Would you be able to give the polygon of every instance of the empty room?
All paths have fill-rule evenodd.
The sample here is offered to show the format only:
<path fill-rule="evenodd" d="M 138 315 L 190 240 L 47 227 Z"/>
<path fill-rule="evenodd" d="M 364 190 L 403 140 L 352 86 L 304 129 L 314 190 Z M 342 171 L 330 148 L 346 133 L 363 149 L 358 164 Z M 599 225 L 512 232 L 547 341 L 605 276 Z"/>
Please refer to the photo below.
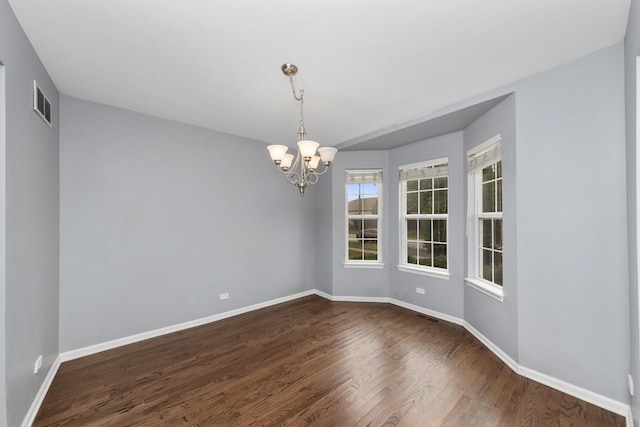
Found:
<path fill-rule="evenodd" d="M 0 351 L 0 426 L 633 426 L 640 427 L 640 374 L 638 154 L 640 7 L 638 0 L 342 1 L 71 1 L 0 0 Z"/>

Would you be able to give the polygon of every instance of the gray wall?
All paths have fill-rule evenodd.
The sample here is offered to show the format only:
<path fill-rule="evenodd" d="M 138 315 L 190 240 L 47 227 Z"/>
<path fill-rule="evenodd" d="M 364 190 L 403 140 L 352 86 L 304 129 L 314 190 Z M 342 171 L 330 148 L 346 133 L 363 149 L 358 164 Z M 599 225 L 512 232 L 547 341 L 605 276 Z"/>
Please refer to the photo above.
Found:
<path fill-rule="evenodd" d="M 518 252 L 517 242 L 518 228 L 516 193 L 516 170 L 521 166 L 516 160 L 516 144 L 515 109 L 516 95 L 512 95 L 468 126 L 464 132 L 464 157 L 468 151 L 498 134 L 502 136 L 503 203 L 503 242 L 504 246 L 503 277 L 504 302 L 500 302 L 470 287 L 465 286 L 464 295 L 464 319 L 516 361 L 518 360 L 518 290 L 519 286 L 517 274 Z M 465 245 L 465 256 L 466 264 L 465 277 L 472 277 L 475 266 L 470 261 L 475 257 L 473 237 L 470 237 Z M 475 224 L 471 221 L 468 236 L 475 236 Z M 465 195 L 467 190 L 467 179 L 465 179 Z M 467 171 L 465 163 L 465 175 Z"/>
<path fill-rule="evenodd" d="M 333 237 L 332 233 L 333 227 L 332 179 L 332 177 L 335 165 L 332 165 L 327 173 L 321 177 L 317 183 L 308 190 L 314 196 L 315 212 L 315 289 L 329 294 L 333 294 Z"/>
<path fill-rule="evenodd" d="M 6 250 L 5 246 L 6 238 L 6 218 L 5 214 L 6 210 L 6 196 L 5 192 L 6 162 L 5 117 L 6 113 L 5 104 L 5 70 L 4 66 L 0 61 L 0 177 L 2 177 L 0 188 L 0 319 L 2 319 L 2 327 L 0 327 L 0 426 L 6 425 L 6 360 L 5 361 L 6 348 L 5 344 L 6 340 L 5 328 L 6 320 Z"/>
<path fill-rule="evenodd" d="M 61 102 L 63 126 L 61 130 L 61 236 L 60 351 L 72 350 L 270 300 L 314 288 L 314 212 L 313 187 L 304 198 L 276 170 L 263 143 L 63 96 Z M 219 301 L 220 292 L 230 292 L 230 300 Z"/>
<path fill-rule="evenodd" d="M 637 80 L 636 59 L 640 51 L 640 6 L 636 0 L 632 0 L 624 46 L 625 52 L 626 147 L 627 187 L 627 211 L 629 266 L 629 297 L 630 319 L 630 371 L 636 387 L 640 387 L 640 331 L 638 281 L 638 235 L 637 184 L 638 180 L 637 169 L 638 162 L 637 141 L 637 99 L 636 92 Z M 636 392 L 631 401 L 632 411 L 636 427 L 640 424 L 640 393 Z"/>
<path fill-rule="evenodd" d="M 2 181 L 6 191 L 5 220 L 6 233 L 5 312 L 4 322 L 5 330 L 6 419 L 2 413 L 0 424 L 19 425 L 22 421 L 58 352 L 59 234 L 59 148 L 58 93 L 23 32 L 6 0 L 0 0 L 0 61 L 5 65 L 6 97 L 6 141 L 5 154 L 6 168 Z M 32 109 L 32 83 L 35 78 L 52 103 L 53 127 L 48 127 Z M 39 354 L 44 356 L 43 368 L 37 375 L 33 375 L 33 366 Z"/>
<path fill-rule="evenodd" d="M 390 185 L 388 165 L 388 151 L 375 151 L 357 152 L 339 152 L 332 167 L 332 232 L 332 266 L 333 276 L 331 293 L 335 296 L 351 296 L 384 297 L 388 296 L 388 268 L 393 262 L 393 254 L 389 252 L 389 240 L 394 238 L 383 231 L 389 229 L 389 205 L 394 203 L 388 194 Z M 382 260 L 385 264 L 384 268 L 345 268 L 343 264 L 346 258 L 346 249 L 345 241 L 346 237 L 345 220 L 346 211 L 345 169 L 383 169 L 382 221 L 381 246 Z"/>
<path fill-rule="evenodd" d="M 404 146 L 390 151 L 390 181 L 388 199 L 391 205 L 390 220 L 389 295 L 394 298 L 459 318 L 463 318 L 463 263 L 464 223 L 465 211 L 464 202 L 466 198 L 463 192 L 463 182 L 465 175 L 462 150 L 463 144 L 463 132 L 457 132 Z M 400 271 L 398 269 L 400 248 L 399 189 L 398 166 L 435 159 L 448 156 L 449 166 L 449 195 L 448 254 L 449 268 L 451 276 L 449 280 Z M 416 286 L 425 289 L 425 295 L 415 293 Z"/>
<path fill-rule="evenodd" d="M 548 72 L 524 80 L 516 84 L 517 174 L 518 327 L 520 364 L 622 402 L 629 402 L 626 380 L 629 364 L 628 276 L 624 124 L 623 45 L 618 44 Z"/>

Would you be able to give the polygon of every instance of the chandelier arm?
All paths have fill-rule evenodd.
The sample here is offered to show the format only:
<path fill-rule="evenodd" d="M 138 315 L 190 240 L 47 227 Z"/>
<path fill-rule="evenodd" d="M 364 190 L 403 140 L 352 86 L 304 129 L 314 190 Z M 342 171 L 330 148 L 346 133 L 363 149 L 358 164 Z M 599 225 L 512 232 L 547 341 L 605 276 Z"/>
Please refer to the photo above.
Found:
<path fill-rule="evenodd" d="M 293 171 L 287 175 L 286 178 L 287 180 L 291 185 L 298 186 L 301 181 L 301 180 L 297 172 Z"/>
<path fill-rule="evenodd" d="M 318 174 L 314 172 L 312 172 L 308 174 L 308 178 L 307 182 L 312 185 L 317 183 L 318 179 Z"/>
<path fill-rule="evenodd" d="M 317 169 L 313 172 L 318 176 L 323 175 L 329 171 L 330 166 L 324 165 L 323 163 L 324 168 L 320 173 Z"/>

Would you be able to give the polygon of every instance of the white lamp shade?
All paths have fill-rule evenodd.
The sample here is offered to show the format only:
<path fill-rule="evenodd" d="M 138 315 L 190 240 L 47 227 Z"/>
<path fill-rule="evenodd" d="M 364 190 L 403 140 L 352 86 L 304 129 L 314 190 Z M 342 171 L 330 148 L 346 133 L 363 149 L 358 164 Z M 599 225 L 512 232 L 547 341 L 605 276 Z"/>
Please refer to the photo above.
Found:
<path fill-rule="evenodd" d="M 275 161 L 282 161 L 288 149 L 288 147 L 284 145 L 270 145 L 266 147 L 269 151 L 272 160 Z"/>
<path fill-rule="evenodd" d="M 314 156 L 319 145 L 317 142 L 309 140 L 304 140 L 297 143 L 299 148 L 301 156 L 304 158 L 310 158 Z"/>
<path fill-rule="evenodd" d="M 285 168 L 289 168 L 291 165 L 293 161 L 294 157 L 292 154 L 285 154 L 281 162 L 280 167 Z"/>
<path fill-rule="evenodd" d="M 309 163 L 311 169 L 317 169 L 318 165 L 320 161 L 320 157 L 318 156 L 313 156 Z"/>
<path fill-rule="evenodd" d="M 333 161 L 338 150 L 336 148 L 332 147 L 323 147 L 318 149 L 318 152 L 323 163 L 328 163 L 333 162 Z"/>

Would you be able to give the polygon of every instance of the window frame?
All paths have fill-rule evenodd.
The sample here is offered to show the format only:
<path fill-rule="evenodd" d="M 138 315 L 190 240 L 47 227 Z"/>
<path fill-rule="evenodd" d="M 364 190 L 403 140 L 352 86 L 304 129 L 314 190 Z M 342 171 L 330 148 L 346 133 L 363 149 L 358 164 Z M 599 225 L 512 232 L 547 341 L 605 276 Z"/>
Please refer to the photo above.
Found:
<path fill-rule="evenodd" d="M 449 219 L 450 181 L 448 170 L 447 173 L 447 214 L 406 214 L 408 188 L 407 190 L 407 182 L 413 180 L 400 178 L 399 183 L 399 262 L 397 266 L 399 271 L 448 280 L 450 277 L 450 242 L 449 237 L 450 223 Z M 446 222 L 446 239 L 444 243 L 446 246 L 447 268 L 445 268 L 408 263 L 408 238 L 407 221 L 413 219 L 418 220 L 440 220 L 444 219 Z M 399 166 L 399 173 L 407 171 L 442 165 L 449 165 L 448 157 L 442 157 L 425 161 Z M 433 244 L 433 234 L 430 243 Z"/>
<path fill-rule="evenodd" d="M 501 134 L 496 136 L 468 151 L 467 156 L 468 160 L 479 157 L 497 148 L 500 152 L 492 161 L 479 169 L 469 173 L 468 198 L 468 208 L 474 211 L 467 214 L 467 227 L 471 226 L 468 222 L 473 222 L 473 236 L 467 235 L 469 251 L 473 251 L 473 256 L 468 257 L 474 264 L 468 267 L 469 277 L 465 277 L 466 284 L 501 302 L 504 300 L 504 272 L 501 285 L 483 278 L 481 254 L 483 247 L 480 222 L 486 219 L 501 220 L 501 226 L 502 250 L 498 251 L 502 254 L 502 265 L 504 269 L 504 187 L 501 193 L 502 212 L 483 212 L 482 204 L 483 198 L 483 181 L 482 174 L 484 169 L 500 162 L 502 172 L 500 178 L 503 182 L 504 168 L 501 146 L 502 141 Z M 492 262 L 492 272 L 495 266 Z"/>
<path fill-rule="evenodd" d="M 373 168 L 371 169 L 346 169 L 344 186 L 345 196 L 345 236 L 344 240 L 345 244 L 345 252 L 343 264 L 345 268 L 384 268 L 382 247 L 383 235 L 382 225 L 383 213 L 383 170 L 379 168 Z M 363 259 L 359 260 L 349 259 L 349 223 L 350 219 L 367 220 L 377 220 L 377 260 L 367 260 Z M 377 214 L 367 214 L 349 215 L 349 185 L 358 184 L 358 185 L 372 183 L 377 184 Z M 346 181 L 349 174 L 369 174 L 376 175 L 380 178 L 363 181 L 359 183 L 351 183 Z"/>

